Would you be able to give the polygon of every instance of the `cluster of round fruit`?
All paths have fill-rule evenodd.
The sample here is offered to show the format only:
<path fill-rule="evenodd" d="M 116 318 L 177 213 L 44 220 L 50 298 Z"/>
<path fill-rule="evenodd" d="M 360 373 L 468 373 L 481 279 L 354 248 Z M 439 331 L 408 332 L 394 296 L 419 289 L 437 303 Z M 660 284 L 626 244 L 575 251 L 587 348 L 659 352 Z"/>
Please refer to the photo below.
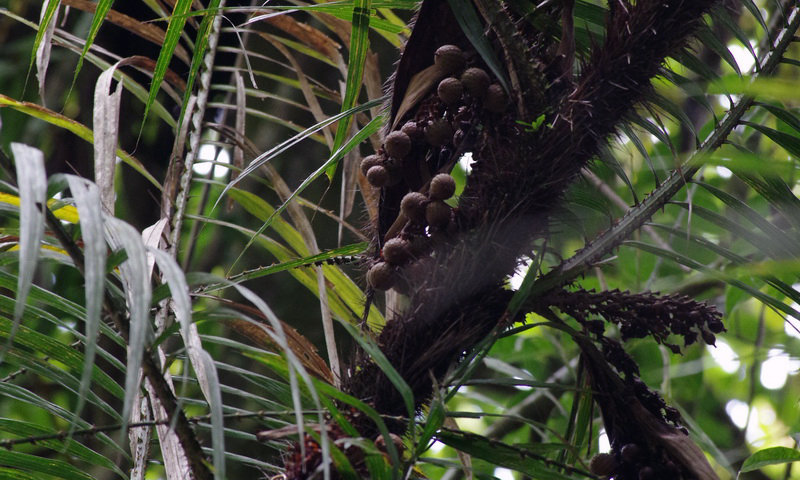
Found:
<path fill-rule="evenodd" d="M 398 130 L 392 132 L 386 136 L 383 146 L 376 154 L 369 155 L 363 159 L 360 165 L 362 172 L 373 186 L 380 188 L 394 185 L 402 179 L 402 174 L 401 170 L 404 160 L 410 153 L 414 144 L 418 144 L 424 141 L 434 148 L 449 144 L 454 138 L 454 130 L 449 121 L 445 119 L 436 119 L 428 124 L 425 128 L 420 128 L 418 122 L 408 121 Z"/>
<path fill-rule="evenodd" d="M 452 220 L 452 208 L 443 201 L 454 195 L 456 185 L 452 176 L 443 173 L 434 176 L 430 183 L 427 195 L 419 192 L 409 192 L 403 198 L 400 205 L 401 213 L 408 221 L 407 227 L 397 236 L 386 241 L 381 251 L 381 261 L 373 265 L 367 273 L 368 283 L 377 290 L 388 290 L 397 284 L 398 269 L 413 262 L 422 267 L 420 261 L 429 247 L 429 241 L 425 235 L 418 235 L 410 232 L 424 232 L 426 228 L 431 235 L 446 231 Z"/>
<path fill-rule="evenodd" d="M 404 160 L 411 152 L 414 146 L 425 143 L 430 147 L 438 148 L 453 144 L 458 145 L 465 131 L 455 129 L 454 124 L 459 125 L 458 119 L 481 105 L 487 111 L 497 113 L 504 112 L 508 105 L 508 97 L 500 84 L 492 82 L 488 73 L 480 67 L 467 67 L 466 57 L 460 48 L 454 45 L 443 45 L 435 51 L 434 63 L 444 78 L 438 84 L 435 95 L 449 113 L 445 115 L 408 121 L 399 129 L 392 132 L 386 136 L 383 146 L 376 154 L 365 157 L 361 164 L 361 170 L 371 185 L 380 188 L 394 185 L 402 179 L 401 171 Z"/>
<path fill-rule="evenodd" d="M 470 100 L 481 103 L 486 110 L 495 113 L 502 113 L 508 107 L 508 98 L 502 86 L 497 83 L 492 83 L 489 74 L 481 68 L 477 67 L 466 68 L 466 59 L 464 54 L 458 46 L 452 45 L 443 45 L 436 50 L 434 57 L 434 62 L 441 72 L 448 77 L 440 81 L 437 88 L 437 95 L 442 102 L 449 107 L 455 107 Z"/>
<path fill-rule="evenodd" d="M 421 135 L 415 122 L 408 122 L 402 129 L 391 133 L 384 140 L 383 148 L 376 154 L 370 155 L 364 158 L 360 165 L 362 172 L 373 186 L 380 188 L 393 185 L 403 179 L 400 170 L 403 160 L 411 151 L 413 142 L 421 141 Z"/>

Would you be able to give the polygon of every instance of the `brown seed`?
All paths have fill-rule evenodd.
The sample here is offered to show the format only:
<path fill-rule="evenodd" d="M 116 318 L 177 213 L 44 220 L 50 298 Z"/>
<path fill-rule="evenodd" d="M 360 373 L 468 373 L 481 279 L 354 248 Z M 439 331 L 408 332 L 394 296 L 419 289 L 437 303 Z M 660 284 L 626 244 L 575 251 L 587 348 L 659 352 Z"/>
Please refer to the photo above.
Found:
<path fill-rule="evenodd" d="M 390 179 L 389 171 L 382 165 L 377 165 L 369 168 L 366 175 L 367 179 L 369 183 L 376 187 L 381 187 L 386 186 Z"/>
<path fill-rule="evenodd" d="M 383 262 L 379 262 L 371 267 L 367 274 L 367 280 L 370 285 L 377 290 L 388 290 L 394 285 L 396 278 L 394 268 L 387 263 Z"/>
<path fill-rule="evenodd" d="M 434 56 L 434 63 L 447 75 L 455 73 L 463 69 L 466 62 L 462 50 L 458 47 L 454 45 L 443 45 L 436 50 Z"/>
<path fill-rule="evenodd" d="M 484 107 L 491 112 L 496 113 L 501 113 L 506 110 L 508 103 L 508 98 L 502 86 L 498 84 L 493 84 L 488 87 L 485 100 L 484 98 Z"/>
<path fill-rule="evenodd" d="M 452 140 L 453 134 L 453 129 L 449 122 L 444 119 L 436 119 L 425 128 L 425 137 L 428 143 L 433 146 L 443 146 L 447 144 Z"/>
<path fill-rule="evenodd" d="M 395 131 L 386 136 L 384 147 L 387 153 L 391 156 L 400 159 L 404 158 L 410 152 L 411 146 L 411 139 L 407 134 L 401 131 Z"/>
<path fill-rule="evenodd" d="M 618 465 L 614 455 L 607 453 L 601 453 L 594 456 L 590 461 L 589 468 L 592 473 L 599 476 L 608 476 L 614 474 L 618 467 Z"/>
<path fill-rule="evenodd" d="M 451 212 L 451 207 L 441 201 L 433 201 L 428 204 L 425 211 L 425 218 L 430 227 L 437 229 L 445 229 L 450 222 Z"/>
<path fill-rule="evenodd" d="M 454 179 L 450 174 L 441 173 L 434 176 L 430 183 L 429 192 L 429 197 L 433 200 L 445 200 L 451 198 L 455 192 L 456 184 Z"/>
<path fill-rule="evenodd" d="M 476 98 L 483 98 L 486 94 L 491 80 L 488 74 L 482 69 L 474 67 L 466 70 L 461 76 L 461 81 L 463 84 L 466 91 Z"/>
<path fill-rule="evenodd" d="M 388 264 L 399 266 L 407 262 L 411 257 L 410 246 L 408 241 L 400 238 L 392 238 L 385 243 L 382 252 L 383 257 Z"/>
<path fill-rule="evenodd" d="M 366 175 L 370 168 L 374 166 L 382 165 L 383 161 L 381 157 L 373 154 L 366 157 L 361 160 L 360 168 L 363 174 Z"/>
<path fill-rule="evenodd" d="M 462 82 L 454 77 L 449 77 L 442 80 L 437 87 L 437 93 L 441 101 L 446 104 L 451 106 L 457 104 L 461 99 L 464 89 Z"/>
<path fill-rule="evenodd" d="M 408 135 L 412 142 L 421 140 L 423 137 L 423 131 L 421 127 L 417 123 L 413 121 L 408 121 L 401 127 L 401 131 L 407 135 Z"/>
<path fill-rule="evenodd" d="M 427 202 L 427 198 L 424 194 L 417 192 L 410 192 L 405 195 L 401 201 L 400 207 L 402 213 L 412 221 L 421 221 L 425 215 L 425 203 Z"/>

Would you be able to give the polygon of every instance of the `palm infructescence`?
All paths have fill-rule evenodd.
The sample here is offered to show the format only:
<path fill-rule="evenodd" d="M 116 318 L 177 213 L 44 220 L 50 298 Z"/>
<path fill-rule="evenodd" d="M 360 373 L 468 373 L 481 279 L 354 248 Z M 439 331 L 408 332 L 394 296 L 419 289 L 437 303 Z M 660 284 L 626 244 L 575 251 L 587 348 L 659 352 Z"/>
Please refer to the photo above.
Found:
<path fill-rule="evenodd" d="M 3 251 L 0 275 L 1 476 L 11 478 L 232 478 L 247 474 L 270 478 L 438 478 L 475 477 L 659 479 L 790 478 L 798 413 L 795 408 L 797 335 L 787 335 L 797 317 L 800 212 L 794 170 L 800 151 L 796 56 L 800 8 L 794 1 L 503 1 L 477 0 L 244 4 L 240 2 L 48 0 L 42 6 L 13 1 L 0 11 L 0 36 L 8 47 L 1 70 Z M 723 351 L 738 355 L 717 366 L 702 359 Z"/>

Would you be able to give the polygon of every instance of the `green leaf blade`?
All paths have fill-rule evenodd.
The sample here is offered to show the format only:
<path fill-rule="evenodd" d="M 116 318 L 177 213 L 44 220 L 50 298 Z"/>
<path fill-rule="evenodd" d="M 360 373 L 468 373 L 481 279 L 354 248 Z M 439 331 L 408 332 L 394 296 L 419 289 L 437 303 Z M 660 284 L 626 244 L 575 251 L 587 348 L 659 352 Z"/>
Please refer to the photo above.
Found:
<path fill-rule="evenodd" d="M 362 88 L 366 55 L 369 48 L 369 37 L 371 0 L 356 0 L 353 10 L 351 39 L 345 93 L 341 108 L 342 113 L 354 108 Z M 350 131 L 353 120 L 353 116 L 347 116 L 339 122 L 332 150 L 336 152 L 341 148 Z M 338 158 L 327 167 L 326 173 L 331 181 L 338 165 Z"/>
<path fill-rule="evenodd" d="M 800 450 L 784 447 L 772 447 L 760 450 L 755 453 L 746 459 L 742 466 L 740 473 L 755 471 L 770 465 L 778 465 L 800 461 Z"/>
<path fill-rule="evenodd" d="M 160 51 L 153 74 L 153 79 L 146 104 L 142 122 L 146 120 L 151 107 L 155 101 L 157 94 L 164 79 L 176 47 L 180 39 L 185 24 L 192 5 L 192 0 L 176 0 L 166 32 L 164 42 Z"/>

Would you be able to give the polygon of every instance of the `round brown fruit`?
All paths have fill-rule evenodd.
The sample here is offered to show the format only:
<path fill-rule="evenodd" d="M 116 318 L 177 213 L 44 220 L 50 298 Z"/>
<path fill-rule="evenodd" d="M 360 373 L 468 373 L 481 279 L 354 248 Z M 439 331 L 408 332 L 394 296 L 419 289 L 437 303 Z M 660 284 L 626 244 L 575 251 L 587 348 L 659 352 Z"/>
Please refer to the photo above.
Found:
<path fill-rule="evenodd" d="M 410 192 L 405 195 L 401 201 L 400 207 L 403 214 L 412 221 L 419 221 L 423 219 L 425 215 L 425 203 L 427 202 L 427 198 L 424 194 L 417 192 Z"/>
<path fill-rule="evenodd" d="M 381 187 L 386 186 L 390 179 L 389 171 L 382 165 L 377 165 L 369 168 L 366 175 L 367 179 L 369 183 L 376 187 Z"/>
<path fill-rule="evenodd" d="M 379 156 L 374 154 L 363 158 L 360 164 L 360 168 L 363 174 L 366 175 L 370 168 L 374 166 L 378 166 L 383 164 L 383 159 Z"/>
<path fill-rule="evenodd" d="M 452 140 L 453 134 L 453 129 L 449 122 L 444 119 L 436 119 L 425 128 L 425 137 L 428 143 L 433 146 L 443 146 L 447 144 Z"/>
<path fill-rule="evenodd" d="M 486 97 L 484 100 L 484 107 L 491 112 L 496 113 L 501 113 L 506 110 L 508 103 L 508 97 L 501 85 L 495 83 L 489 86 L 487 90 Z"/>
<path fill-rule="evenodd" d="M 437 87 L 437 93 L 441 101 L 447 105 L 451 106 L 457 104 L 461 99 L 464 89 L 463 85 L 460 80 L 453 77 L 449 77 L 442 80 Z"/>
<path fill-rule="evenodd" d="M 390 265 L 402 265 L 408 261 L 411 257 L 410 246 L 409 242 L 400 238 L 392 238 L 385 243 L 382 250 L 383 259 Z"/>
<path fill-rule="evenodd" d="M 614 456 L 609 453 L 599 453 L 590 460 L 589 468 L 592 473 L 599 476 L 609 476 L 615 473 L 618 468 L 618 464 Z"/>
<path fill-rule="evenodd" d="M 417 123 L 413 121 L 408 121 L 401 127 L 401 131 L 407 135 L 413 141 L 420 141 L 423 137 L 423 131 L 421 127 Z"/>
<path fill-rule="evenodd" d="M 438 66 L 442 72 L 443 72 L 447 75 L 455 73 L 463 69 L 466 62 L 464 55 L 461 49 L 454 45 L 443 45 L 436 50 L 434 56 L 434 64 Z"/>
<path fill-rule="evenodd" d="M 425 215 L 426 220 L 429 226 L 433 228 L 442 230 L 445 229 L 450 221 L 451 215 L 451 207 L 446 204 L 442 201 L 433 201 L 428 204 L 426 208 Z"/>
<path fill-rule="evenodd" d="M 385 138 L 384 147 L 387 153 L 391 156 L 400 159 L 404 158 L 410 152 L 411 146 L 411 139 L 407 134 L 401 131 L 393 131 Z"/>
<path fill-rule="evenodd" d="M 474 67 L 466 70 L 461 76 L 461 81 L 466 91 L 476 98 L 483 98 L 486 94 L 491 81 L 489 75 L 483 69 Z"/>
<path fill-rule="evenodd" d="M 430 183 L 429 192 L 429 197 L 433 200 L 445 200 L 451 198 L 455 192 L 456 184 L 454 179 L 451 175 L 444 173 L 435 175 Z"/>
<path fill-rule="evenodd" d="M 394 268 L 385 262 L 381 262 L 372 266 L 367 273 L 367 281 L 375 290 L 389 290 L 394 285 L 396 278 Z"/>

